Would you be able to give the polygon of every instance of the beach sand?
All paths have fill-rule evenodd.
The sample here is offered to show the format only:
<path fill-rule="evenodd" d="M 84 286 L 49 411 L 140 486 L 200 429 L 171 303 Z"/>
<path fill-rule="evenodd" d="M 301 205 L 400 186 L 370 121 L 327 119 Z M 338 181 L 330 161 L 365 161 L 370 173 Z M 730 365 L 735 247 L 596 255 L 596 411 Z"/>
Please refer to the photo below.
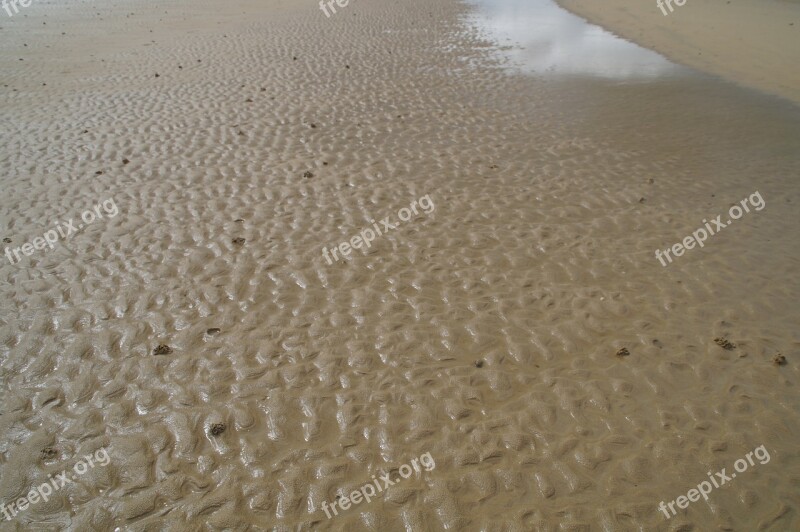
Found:
<path fill-rule="evenodd" d="M 778 95 L 800 104 L 800 36 L 800 0 L 685 0 L 684 6 L 678 6 L 671 0 L 672 12 L 664 1 L 664 10 L 658 7 L 656 0 L 605 0 L 601 2 L 590 0 L 556 0 L 565 8 L 628 39 L 659 52 L 676 62 L 696 68 L 742 84 Z"/>
<path fill-rule="evenodd" d="M 0 503 L 7 505 L 96 449 L 107 448 L 111 460 L 0 524 L 0 530 L 792 530 L 800 527 L 800 455 L 799 227 L 800 109 L 788 102 L 700 74 L 629 83 L 575 76 L 553 79 L 515 74 L 467 19 L 468 6 L 447 0 L 354 1 L 327 19 L 314 2 L 142 2 L 79 4 L 58 1 L 36 4 L 2 23 L 0 109 L 1 238 L 14 248 L 111 197 L 119 210 L 17 263 L 0 262 Z M 771 457 L 668 520 L 657 505 L 676 498 L 762 444 Z M 765 203 L 664 268 L 654 256 L 758 190 Z M 427 194 L 436 207 L 330 265 L 322 253 Z M 342 496 L 428 452 L 436 468 L 415 472 L 375 498 L 327 518 L 321 506 Z M 714 341 L 720 336 L 736 344 L 727 350 Z"/>

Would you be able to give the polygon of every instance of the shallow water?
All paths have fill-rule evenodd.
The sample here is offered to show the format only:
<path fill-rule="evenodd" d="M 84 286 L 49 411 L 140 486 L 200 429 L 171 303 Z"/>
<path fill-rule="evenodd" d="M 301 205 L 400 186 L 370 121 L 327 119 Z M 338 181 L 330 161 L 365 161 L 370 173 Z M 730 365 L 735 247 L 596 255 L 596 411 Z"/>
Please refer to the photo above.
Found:
<path fill-rule="evenodd" d="M 674 64 L 659 54 L 623 39 L 566 11 L 550 0 L 468 0 L 477 9 L 469 18 L 470 22 L 478 26 L 488 38 L 507 46 L 503 51 L 516 67 L 525 72 L 543 75 L 581 75 L 613 79 L 632 80 L 649 79 L 688 74 L 688 69 Z"/>

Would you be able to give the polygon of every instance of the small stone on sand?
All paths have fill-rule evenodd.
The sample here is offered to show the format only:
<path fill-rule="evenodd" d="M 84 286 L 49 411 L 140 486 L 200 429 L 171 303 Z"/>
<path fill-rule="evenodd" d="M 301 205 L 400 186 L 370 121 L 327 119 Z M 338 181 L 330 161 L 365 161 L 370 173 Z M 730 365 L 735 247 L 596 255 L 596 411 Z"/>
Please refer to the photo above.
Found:
<path fill-rule="evenodd" d="M 724 349 L 728 350 L 732 350 L 737 346 L 726 339 L 721 337 L 716 337 L 714 340 L 715 343 Z"/>
<path fill-rule="evenodd" d="M 153 351 L 153 355 L 166 355 L 172 353 L 172 348 L 168 346 L 163 344 L 159 344 Z"/>
<path fill-rule="evenodd" d="M 43 458 L 47 460 L 51 460 L 55 458 L 57 455 L 57 450 L 52 447 L 49 447 L 49 446 L 42 449 L 41 454 Z"/>

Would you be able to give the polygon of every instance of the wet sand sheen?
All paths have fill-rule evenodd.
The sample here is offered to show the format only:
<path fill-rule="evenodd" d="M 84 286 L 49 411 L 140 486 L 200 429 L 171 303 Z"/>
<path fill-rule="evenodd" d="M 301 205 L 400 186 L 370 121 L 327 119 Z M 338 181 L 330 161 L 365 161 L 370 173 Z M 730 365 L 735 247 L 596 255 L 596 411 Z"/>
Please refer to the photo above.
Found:
<path fill-rule="evenodd" d="M 697 74 L 628 80 L 590 76 L 529 76 L 507 71 L 466 6 L 448 1 L 384 3 L 362 0 L 327 18 L 313 5 L 237 3 L 226 10 L 178 0 L 155 10 L 133 1 L 128 17 L 116 7 L 56 4 L 5 23 L 2 136 L 3 234 L 15 247 L 109 196 L 121 213 L 1 271 L 2 280 L 2 443 L 0 501 L 7 504 L 96 449 L 106 447 L 112 461 L 3 524 L 4 529 L 150 529 L 503 530 L 720 528 L 790 530 L 798 526 L 798 319 L 798 190 L 800 111 L 779 101 Z M 763 443 L 772 457 L 668 521 L 657 509 Z M 757 189 L 767 203 L 664 268 L 653 252 L 668 247 Z M 436 206 L 331 266 L 321 252 L 427 194 Z M 398 479 L 399 467 L 429 451 L 436 468 L 415 472 L 376 497 L 328 520 L 321 508 L 386 472 Z M 57 78 L 52 70 L 54 48 L 64 66 Z"/>
<path fill-rule="evenodd" d="M 602 4 L 581 0 L 557 0 L 566 8 L 627 38 L 658 51 L 675 61 L 787 99 L 800 105 L 800 72 L 794 66 L 800 63 L 800 4 L 797 0 L 724 0 L 686 1 L 680 6 L 672 1 L 641 2 L 633 0 L 610 0 Z"/>

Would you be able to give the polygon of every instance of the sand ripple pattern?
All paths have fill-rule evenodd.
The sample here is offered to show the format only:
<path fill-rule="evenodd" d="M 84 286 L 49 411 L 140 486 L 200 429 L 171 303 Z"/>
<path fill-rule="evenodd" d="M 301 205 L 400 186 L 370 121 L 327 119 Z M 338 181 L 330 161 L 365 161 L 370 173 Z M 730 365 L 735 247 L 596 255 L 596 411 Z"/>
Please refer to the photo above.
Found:
<path fill-rule="evenodd" d="M 666 81 L 667 89 L 611 86 L 588 80 L 547 81 L 510 75 L 463 21 L 463 7 L 444 0 L 384 2 L 359 0 L 328 20 L 314 6 L 282 7 L 269 17 L 222 10 L 217 3 L 51 4 L 61 15 L 31 10 L 29 18 L 8 20 L 7 77 L 0 96 L 1 232 L 16 246 L 104 198 L 114 197 L 121 213 L 15 265 L 0 265 L 0 394 L 0 502 L 8 504 L 94 448 L 108 447 L 112 463 L 0 525 L 1 530 L 560 530 L 791 530 L 800 525 L 799 397 L 798 204 L 800 113 L 710 80 Z M 773 459 L 668 522 L 656 509 L 762 443 Z M 409 478 L 376 499 L 328 522 L 320 506 L 427 451 L 436 459 L 436 470 Z M 768 204 L 664 269 L 652 252 L 672 244 L 756 189 Z M 320 253 L 428 193 L 437 209 L 375 240 L 371 249 L 329 266 Z M 85 37 L 113 42 L 113 28 L 127 28 L 142 45 L 101 48 L 96 57 L 68 55 Z M 199 16 L 220 19 L 202 31 L 186 32 Z M 63 80 L 52 70 L 59 45 L 64 51 Z M 727 352 L 712 341 L 727 335 L 738 347 Z M 779 368 L 769 361 L 780 350 L 790 362 Z M 159 343 L 172 347 L 168 355 L 152 355 Z M 55 460 L 42 457 L 47 446 L 59 450 Z M 48 28 L 45 35 L 25 37 L 32 28 Z"/>

